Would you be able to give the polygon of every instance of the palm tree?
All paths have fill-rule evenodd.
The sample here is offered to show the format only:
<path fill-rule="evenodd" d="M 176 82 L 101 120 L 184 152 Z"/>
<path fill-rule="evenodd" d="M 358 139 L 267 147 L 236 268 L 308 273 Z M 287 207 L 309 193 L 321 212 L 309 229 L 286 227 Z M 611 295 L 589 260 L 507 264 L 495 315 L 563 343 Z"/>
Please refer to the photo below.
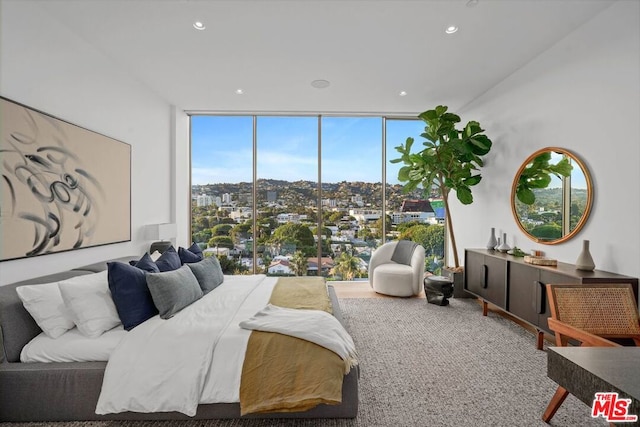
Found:
<path fill-rule="evenodd" d="M 292 270 L 296 276 L 302 276 L 306 275 L 307 271 L 308 263 L 307 257 L 306 257 L 301 250 L 296 251 L 291 259 L 290 266 Z"/>
<path fill-rule="evenodd" d="M 348 252 L 342 252 L 340 256 L 334 261 L 336 261 L 335 265 L 332 270 L 332 275 L 339 275 L 345 280 L 351 280 L 355 277 L 359 270 L 360 264 L 360 259 Z"/>

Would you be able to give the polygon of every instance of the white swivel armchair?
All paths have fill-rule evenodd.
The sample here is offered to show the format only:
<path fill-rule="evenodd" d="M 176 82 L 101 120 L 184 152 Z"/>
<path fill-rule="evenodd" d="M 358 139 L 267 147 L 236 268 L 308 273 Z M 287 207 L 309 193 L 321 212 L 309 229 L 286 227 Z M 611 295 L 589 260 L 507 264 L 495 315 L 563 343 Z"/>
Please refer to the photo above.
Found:
<path fill-rule="evenodd" d="M 421 245 L 417 245 L 409 259 L 410 264 L 400 263 L 392 260 L 398 241 L 392 241 L 384 244 L 375 250 L 371 257 L 369 265 L 369 282 L 374 291 L 381 294 L 403 297 L 407 297 L 418 295 L 421 291 L 423 287 L 423 281 L 425 269 L 425 249 Z"/>

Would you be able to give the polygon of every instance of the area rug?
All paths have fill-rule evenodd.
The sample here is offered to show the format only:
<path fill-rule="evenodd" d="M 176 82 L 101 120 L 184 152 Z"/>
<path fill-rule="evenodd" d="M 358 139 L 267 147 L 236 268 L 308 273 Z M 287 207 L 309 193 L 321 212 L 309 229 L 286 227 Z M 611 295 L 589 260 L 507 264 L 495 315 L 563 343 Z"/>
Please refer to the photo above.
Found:
<path fill-rule="evenodd" d="M 474 426 L 547 426 L 540 418 L 556 387 L 555 383 L 546 377 L 546 351 L 535 349 L 535 336 L 518 325 L 494 313 L 483 318 L 480 305 L 469 299 L 450 299 L 450 306 L 435 306 L 422 299 L 389 298 L 385 299 L 341 299 L 340 303 L 346 322 L 358 349 L 361 367 L 360 384 L 360 402 L 358 418 L 350 420 L 213 420 L 134 422 L 130 421 L 52 423 L 47 425 L 78 427 L 236 427 L 298 426 L 303 427 Z M 607 426 L 603 419 L 591 419 L 589 407 L 570 395 L 553 418 L 551 426 Z M 0 424 L 4 427 L 37 427 L 45 423 Z"/>

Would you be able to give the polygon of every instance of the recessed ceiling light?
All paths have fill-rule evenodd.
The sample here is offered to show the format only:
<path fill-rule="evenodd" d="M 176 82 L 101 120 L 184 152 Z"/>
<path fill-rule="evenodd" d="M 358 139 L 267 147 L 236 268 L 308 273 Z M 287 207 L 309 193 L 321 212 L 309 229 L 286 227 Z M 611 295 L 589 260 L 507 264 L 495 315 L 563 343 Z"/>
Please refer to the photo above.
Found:
<path fill-rule="evenodd" d="M 406 96 L 407 94 L 407 92 L 405 91 L 401 91 L 400 93 L 399 91 L 399 96 Z"/>
<path fill-rule="evenodd" d="M 235 93 L 239 95 L 242 95 L 244 93 L 243 89 L 239 88 L 237 89 L 236 89 Z"/>
<path fill-rule="evenodd" d="M 315 80 L 311 82 L 311 85 L 312 87 L 322 89 L 328 87 L 330 84 L 330 82 L 326 80 L 318 79 L 320 80 Z"/>
<path fill-rule="evenodd" d="M 458 27 L 456 26 L 450 25 L 452 26 L 448 26 L 445 31 L 448 34 L 452 34 L 457 32 L 458 31 Z"/>
<path fill-rule="evenodd" d="M 480 0 L 468 0 L 468 2 L 466 4 L 467 7 L 473 7 L 477 5 L 479 1 Z"/>
<path fill-rule="evenodd" d="M 198 30 L 202 30 L 206 29 L 206 27 L 202 22 L 198 21 L 197 21 L 193 23 L 193 27 Z"/>

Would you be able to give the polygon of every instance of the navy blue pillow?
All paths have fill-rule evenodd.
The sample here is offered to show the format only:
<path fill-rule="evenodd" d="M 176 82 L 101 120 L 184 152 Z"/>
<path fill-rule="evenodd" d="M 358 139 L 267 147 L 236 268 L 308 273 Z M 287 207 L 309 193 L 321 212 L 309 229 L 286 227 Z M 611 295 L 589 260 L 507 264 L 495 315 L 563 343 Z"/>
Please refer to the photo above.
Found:
<path fill-rule="evenodd" d="M 156 273 L 160 272 L 159 268 L 150 256 L 147 251 L 138 261 L 135 260 L 129 261 L 129 264 L 136 267 L 148 272 Z"/>
<path fill-rule="evenodd" d="M 146 272 L 140 268 L 119 262 L 107 262 L 108 274 L 108 282 L 110 291 L 119 316 L 124 326 L 125 330 L 129 330 L 159 313 L 154 303 L 146 282 Z"/>
<path fill-rule="evenodd" d="M 199 255 L 201 260 L 204 259 L 204 255 L 202 250 L 198 244 L 197 243 L 193 243 L 187 250 L 197 255 Z"/>
<path fill-rule="evenodd" d="M 170 271 L 175 270 L 181 267 L 182 263 L 178 254 L 173 246 L 171 246 L 166 250 L 165 250 L 161 256 L 155 262 L 160 272 Z"/>
<path fill-rule="evenodd" d="M 182 264 L 199 262 L 203 259 L 202 252 L 199 254 L 193 252 L 188 249 L 187 249 L 180 247 L 178 249 L 178 254 Z"/>

